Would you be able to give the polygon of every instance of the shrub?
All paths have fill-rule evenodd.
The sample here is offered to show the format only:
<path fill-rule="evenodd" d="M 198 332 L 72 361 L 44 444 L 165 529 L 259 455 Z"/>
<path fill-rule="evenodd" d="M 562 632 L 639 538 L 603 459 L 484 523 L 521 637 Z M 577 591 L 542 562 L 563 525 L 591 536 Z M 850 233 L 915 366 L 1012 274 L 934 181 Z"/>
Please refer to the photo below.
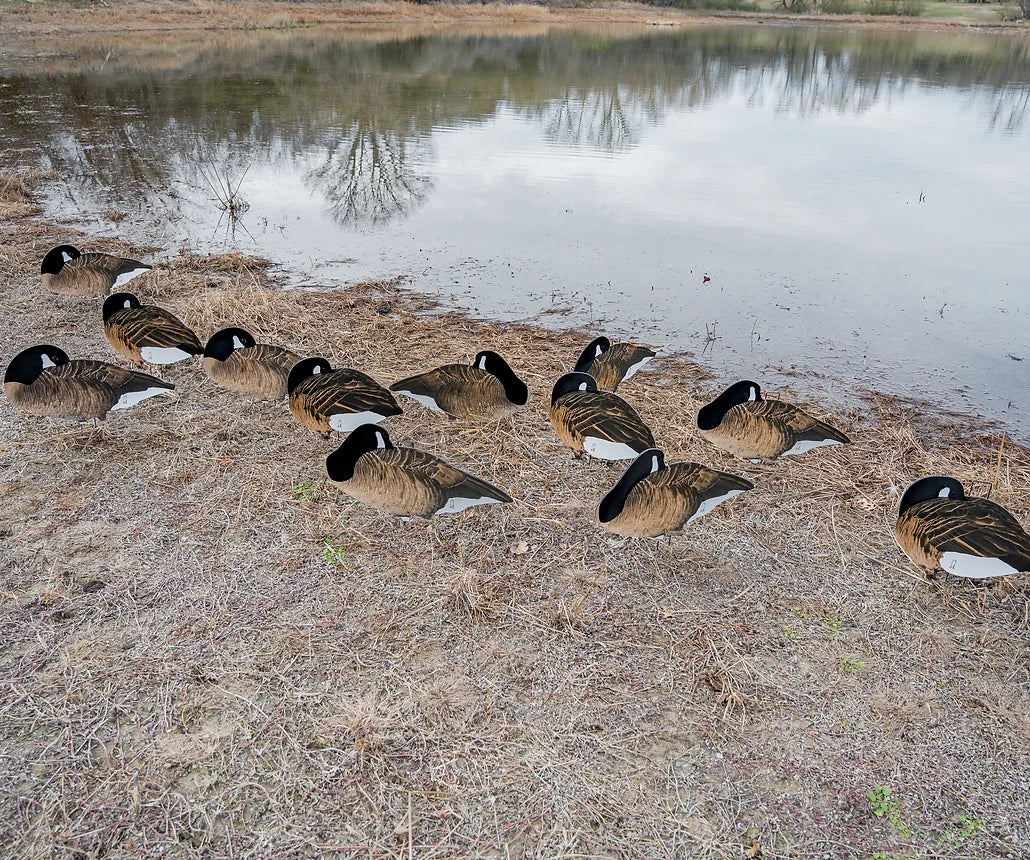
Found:
<path fill-rule="evenodd" d="M 819 0 L 819 10 L 825 14 L 850 14 L 856 11 L 855 3 L 851 0 Z"/>

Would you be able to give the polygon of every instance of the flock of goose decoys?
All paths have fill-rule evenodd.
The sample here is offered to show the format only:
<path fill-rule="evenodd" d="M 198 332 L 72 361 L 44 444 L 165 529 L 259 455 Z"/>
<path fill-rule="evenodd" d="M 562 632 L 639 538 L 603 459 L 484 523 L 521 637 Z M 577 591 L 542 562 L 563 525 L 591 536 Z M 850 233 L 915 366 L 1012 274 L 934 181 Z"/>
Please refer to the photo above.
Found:
<path fill-rule="evenodd" d="M 101 315 L 106 336 L 115 352 L 136 365 L 166 365 L 201 356 L 205 374 L 217 385 L 256 398 L 288 401 L 291 412 L 303 426 L 328 438 L 333 431 L 348 435 L 325 462 L 328 477 L 354 498 L 396 516 L 427 517 L 512 500 L 505 491 L 420 449 L 395 446 L 380 422 L 401 412 L 395 393 L 454 419 L 485 422 L 502 419 L 528 404 L 530 390 L 501 356 L 491 350 L 478 353 L 471 365 L 449 364 L 399 381 L 386 388 L 361 371 L 334 367 L 323 357 L 303 357 L 281 346 L 259 343 L 242 327 L 222 328 L 203 345 L 195 333 L 171 313 L 120 289 L 151 266 L 106 253 L 83 253 L 67 244 L 48 251 L 40 266 L 44 287 L 59 295 L 106 296 Z M 755 485 L 745 478 L 690 462 L 667 462 L 646 422 L 616 390 L 656 355 L 647 347 L 597 337 L 583 350 L 572 370 L 558 378 L 551 393 L 550 421 L 560 441 L 579 456 L 632 463 L 598 505 L 598 521 L 605 529 L 628 538 L 657 537 L 677 530 Z M 912 484 L 902 496 L 896 528 L 896 540 L 912 561 L 925 570 L 978 579 L 1030 571 L 1030 536 L 1008 511 L 986 498 L 967 498 L 959 481 L 949 477 L 925 477 Z M 81 421 L 95 419 L 173 390 L 174 385 L 150 374 L 95 360 L 73 360 L 57 346 L 35 345 L 21 351 L 9 362 L 4 379 L 5 395 L 22 413 Z M 768 461 L 850 441 L 844 433 L 790 403 L 764 398 L 758 384 L 741 380 L 699 410 L 696 424 L 699 434 L 718 449 L 745 460 Z"/>

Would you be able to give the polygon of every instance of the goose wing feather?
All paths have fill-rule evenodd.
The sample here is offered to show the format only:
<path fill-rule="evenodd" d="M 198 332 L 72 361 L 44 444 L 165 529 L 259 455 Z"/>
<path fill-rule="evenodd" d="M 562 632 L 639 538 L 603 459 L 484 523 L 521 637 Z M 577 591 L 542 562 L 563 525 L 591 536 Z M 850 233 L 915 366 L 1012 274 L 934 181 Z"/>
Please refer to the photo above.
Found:
<path fill-rule="evenodd" d="M 653 434 L 633 408 L 622 398 L 606 392 L 576 391 L 562 396 L 555 405 L 556 418 L 567 426 L 574 436 L 581 438 L 588 436 L 600 438 L 611 442 L 629 445 L 642 451 L 655 445 Z"/>
<path fill-rule="evenodd" d="M 904 548 L 906 541 L 914 543 L 927 559 L 935 561 L 945 553 L 952 552 L 987 558 L 999 558 L 1019 571 L 1030 571 L 1030 537 L 1016 518 L 1002 507 L 986 499 L 954 499 L 940 498 L 918 503 L 899 517 L 897 528 L 899 540 Z"/>

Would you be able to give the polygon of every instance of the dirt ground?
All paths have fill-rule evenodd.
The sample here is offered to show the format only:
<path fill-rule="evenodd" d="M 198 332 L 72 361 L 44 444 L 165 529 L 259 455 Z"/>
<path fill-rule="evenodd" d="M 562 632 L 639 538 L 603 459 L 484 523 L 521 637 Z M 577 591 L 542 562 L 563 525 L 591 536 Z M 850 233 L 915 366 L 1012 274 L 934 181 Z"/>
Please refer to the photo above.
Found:
<path fill-rule="evenodd" d="M 861 14 L 836 15 L 788 13 L 775 5 L 761 11 L 693 11 L 623 2 L 555 2 L 550 4 L 506 3 L 421 3 L 392 0 L 283 0 L 62 0 L 8 0 L 0 5 L 0 30 L 9 44 L 11 40 L 95 32 L 138 32 L 171 30 L 252 29 L 324 26 L 369 28 L 411 25 L 447 27 L 457 25 L 626 23 L 697 26 L 713 23 L 747 22 L 816 23 L 822 26 L 922 29 L 967 29 L 971 27 L 1018 31 L 1026 29 L 1001 20 L 1000 5 L 933 4 L 918 18 Z M 60 43 L 45 39 L 37 47 L 46 55 L 60 53 Z"/>
<path fill-rule="evenodd" d="M 0 587 L 0 854 L 20 858 L 548 857 L 891 858 L 1025 857 L 1030 839 L 1030 594 L 1026 575 L 985 585 L 951 579 L 923 580 L 891 539 L 899 491 L 921 474 L 950 473 L 1030 521 L 1030 451 L 879 395 L 851 414 L 827 415 L 855 441 L 765 467 L 733 461 L 700 441 L 693 424 L 698 405 L 724 384 L 687 360 L 664 358 L 623 387 L 672 459 L 693 459 L 748 475 L 757 487 L 668 541 L 615 541 L 594 523 L 596 504 L 621 471 L 608 464 L 574 461 L 549 428 L 546 410 L 551 383 L 573 362 L 588 333 L 480 323 L 438 311 L 398 280 L 332 293 L 283 291 L 259 259 L 194 257 L 125 243 L 103 245 L 158 263 L 133 289 L 178 314 L 204 338 L 225 323 L 244 325 L 259 337 L 368 371 L 384 383 L 489 346 L 503 353 L 531 385 L 531 405 L 510 423 L 485 427 L 447 421 L 410 403 L 388 425 L 395 440 L 429 449 L 509 490 L 515 503 L 407 525 L 350 500 L 324 479 L 324 458 L 333 446 L 295 424 L 285 404 L 257 404 L 215 388 L 194 365 L 164 369 L 179 395 L 113 415 L 98 428 L 24 417 L 0 400 Z M 38 260 L 59 240 L 100 248 L 70 227 L 40 219 L 30 176 L 0 181 L 1 361 L 33 342 L 55 342 L 73 356 L 118 360 L 101 333 L 100 300 L 74 300 L 41 293 Z"/>

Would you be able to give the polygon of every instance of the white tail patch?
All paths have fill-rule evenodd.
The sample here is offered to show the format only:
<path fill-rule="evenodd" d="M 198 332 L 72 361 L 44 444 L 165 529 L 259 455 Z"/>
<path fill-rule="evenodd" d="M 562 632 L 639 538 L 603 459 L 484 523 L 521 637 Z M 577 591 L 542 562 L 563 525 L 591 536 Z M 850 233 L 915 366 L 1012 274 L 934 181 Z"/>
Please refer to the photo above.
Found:
<path fill-rule="evenodd" d="M 652 356 L 647 356 L 642 359 L 628 368 L 623 377 L 623 381 L 627 381 L 631 378 L 652 359 Z"/>
<path fill-rule="evenodd" d="M 709 498 L 702 501 L 697 510 L 686 522 L 688 524 L 706 515 L 714 510 L 720 504 L 746 491 L 741 489 L 734 489 L 720 496 Z"/>
<path fill-rule="evenodd" d="M 783 453 L 781 456 L 789 456 L 802 454 L 819 447 L 831 445 L 839 445 L 844 444 L 839 441 L 834 439 L 825 439 L 821 440 L 803 440 L 798 442 L 791 448 Z"/>
<path fill-rule="evenodd" d="M 136 277 L 150 270 L 150 267 L 140 267 L 118 275 L 114 282 L 113 287 L 118 288 L 125 286 Z"/>
<path fill-rule="evenodd" d="M 954 552 L 946 552 L 941 555 L 939 561 L 940 567 L 947 572 L 960 577 L 978 579 L 1010 575 L 1021 572 L 999 558 L 978 556 Z"/>
<path fill-rule="evenodd" d="M 386 416 L 370 411 L 362 411 L 364 412 L 344 413 L 340 413 L 330 416 L 329 420 L 329 424 L 332 429 L 342 433 L 349 433 L 361 425 L 371 423 L 376 424 L 383 420 Z"/>
<path fill-rule="evenodd" d="M 172 389 L 165 387 L 159 387 L 155 386 L 141 391 L 133 391 L 122 394 L 118 401 L 111 407 L 112 411 L 129 408 L 151 397 L 163 394 L 172 394 Z"/>
<path fill-rule="evenodd" d="M 584 438 L 583 443 L 584 451 L 589 455 L 598 459 L 613 460 L 635 459 L 641 452 L 634 449 L 627 444 L 589 436 Z"/>
<path fill-rule="evenodd" d="M 439 406 L 434 398 L 428 395 L 416 394 L 408 391 L 398 390 L 396 393 L 402 394 L 415 400 L 425 407 L 433 411 L 445 414 L 445 411 Z"/>
<path fill-rule="evenodd" d="M 502 500 L 486 496 L 472 499 L 468 498 L 455 497 L 448 500 L 444 506 L 436 511 L 437 514 L 442 514 L 457 513 L 474 506 L 501 503 Z"/>
<path fill-rule="evenodd" d="M 153 364 L 171 364 L 191 358 L 191 354 L 177 347 L 142 347 L 140 351 L 142 359 L 147 362 Z"/>

